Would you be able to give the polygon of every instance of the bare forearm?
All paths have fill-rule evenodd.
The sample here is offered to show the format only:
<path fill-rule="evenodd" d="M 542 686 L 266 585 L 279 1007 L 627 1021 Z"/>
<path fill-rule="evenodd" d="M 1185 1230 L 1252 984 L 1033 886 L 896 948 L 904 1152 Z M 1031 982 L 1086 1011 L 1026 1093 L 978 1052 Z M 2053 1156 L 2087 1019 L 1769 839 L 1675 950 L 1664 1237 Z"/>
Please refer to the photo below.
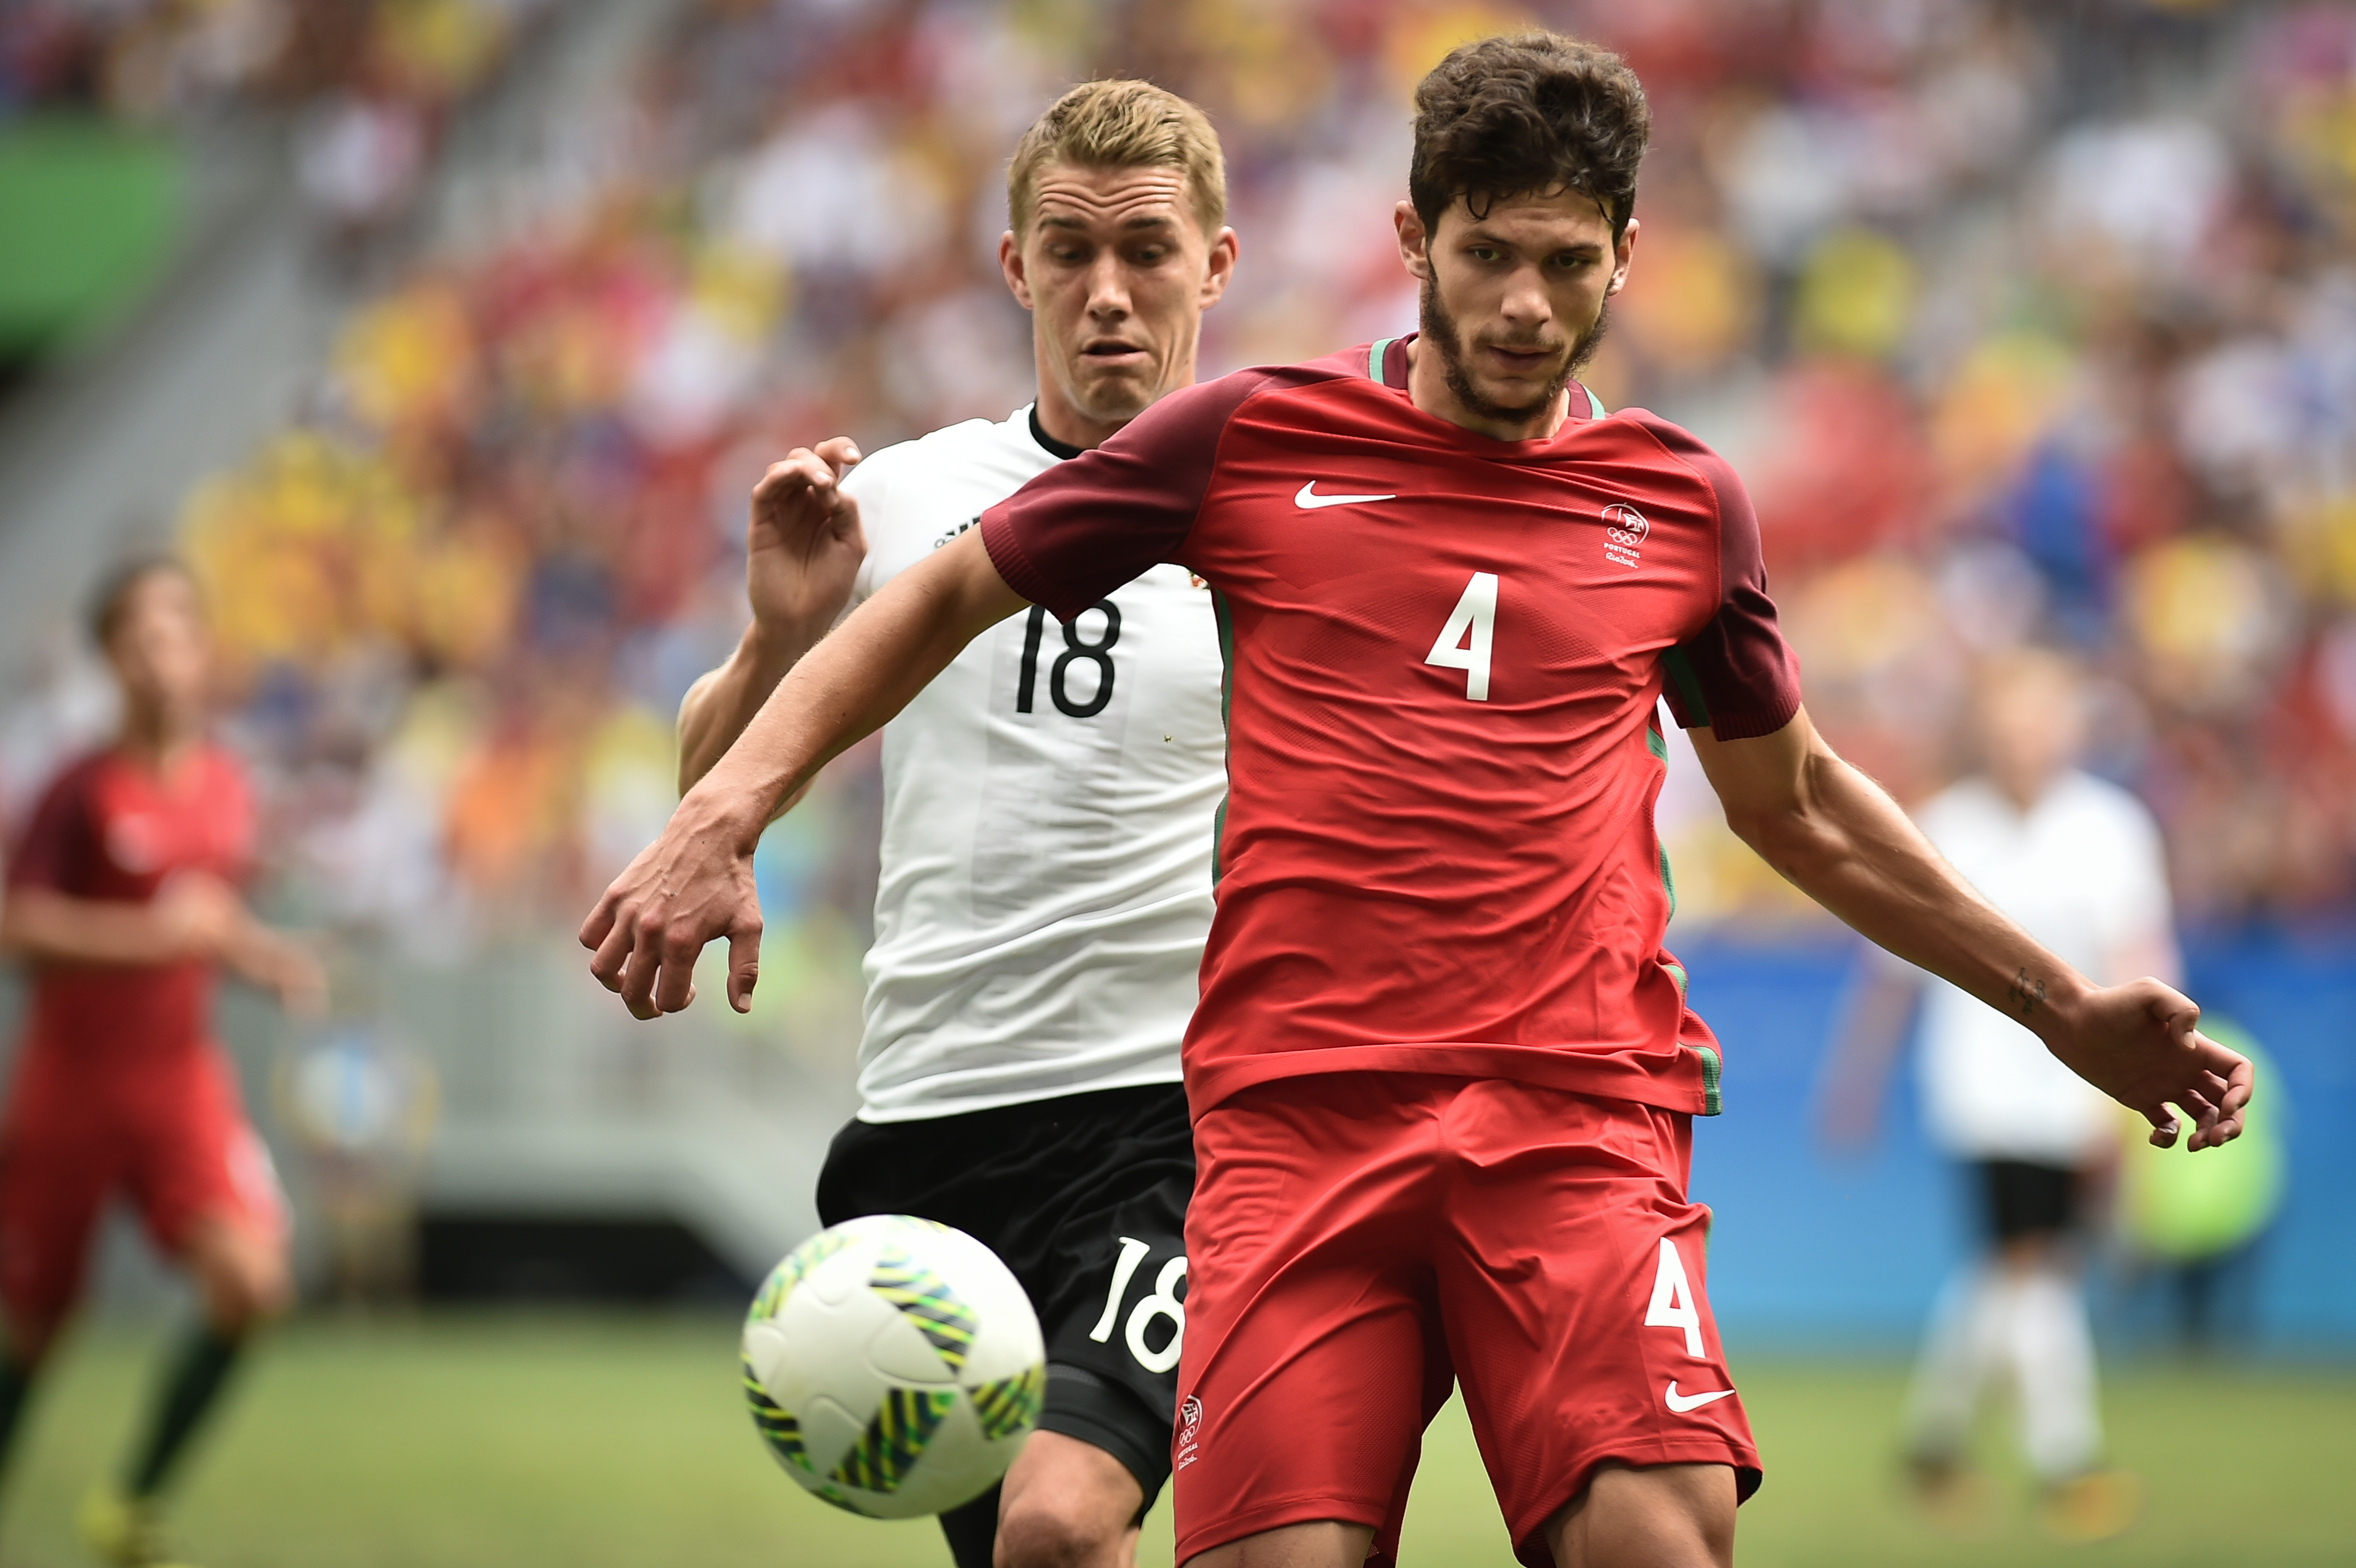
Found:
<path fill-rule="evenodd" d="M 261 987 L 274 987 L 296 951 L 293 941 L 254 919 L 248 918 L 241 922 L 222 944 L 218 956 L 222 966 L 241 979 Z"/>
<path fill-rule="evenodd" d="M 1806 756 L 1796 809 L 1760 813 L 1746 820 L 1730 807 L 1729 823 L 1778 871 L 1840 919 L 1895 955 L 1941 977 L 2034 1029 L 2088 988 L 2089 983 L 1989 904 L 1954 871 L 1879 785 L 1819 743 Z"/>
<path fill-rule="evenodd" d="M 184 956 L 180 940 L 152 906 L 125 901 L 80 899 L 36 888 L 13 891 L 0 908 L 0 949 L 37 962 L 107 965 L 147 965 L 170 962 Z"/>
<path fill-rule="evenodd" d="M 698 680 L 682 701 L 678 721 L 679 758 L 678 787 L 683 794 L 706 774 L 747 728 L 787 672 L 822 637 L 824 630 L 764 628 L 757 621 L 748 626 L 730 659 Z"/>
<path fill-rule="evenodd" d="M 2100 988 L 2062 962 L 1978 896 L 1944 861 L 1879 787 L 1839 759 L 1815 733 L 1803 709 L 1773 734 L 1723 741 L 1704 731 L 1694 731 L 1694 749 L 1735 830 L 1783 875 L 1877 944 L 2029 1025 L 2063 1064 L 2149 1120 L 2155 1145 L 2170 1147 L 2181 1130 L 2173 1106 L 2190 1114 L 2195 1125 L 2188 1147 L 2201 1149 L 2236 1137 L 2254 1080 L 2250 1062 L 2198 1033 L 2199 1008 L 2190 998 L 2154 979 Z"/>
<path fill-rule="evenodd" d="M 754 617 L 734 653 L 723 666 L 698 681 L 682 703 L 679 722 L 680 756 L 679 788 L 686 793 L 712 767 L 750 724 L 788 669 L 825 636 L 849 602 L 866 550 L 856 499 L 845 492 L 841 482 L 861 457 L 854 442 L 838 437 L 794 452 L 768 468 L 754 489 L 747 535 L 746 589 Z"/>
<path fill-rule="evenodd" d="M 609 885 L 580 928 L 581 943 L 594 951 L 591 971 L 643 1019 L 691 1005 L 695 961 L 707 942 L 724 937 L 729 944 L 728 999 L 740 1012 L 748 1008 L 757 972 L 762 923 L 751 860 L 763 828 L 827 762 L 894 716 L 978 634 L 1026 604 L 997 572 L 979 530 L 969 530 L 902 573 L 794 665 L 724 754 L 684 795 L 663 832 Z"/>
<path fill-rule="evenodd" d="M 724 753 L 685 795 L 680 811 L 691 821 L 756 835 L 830 760 L 895 716 L 975 635 L 1026 604 L 999 577 L 972 533 L 892 582 L 798 661 L 772 690 Z"/>

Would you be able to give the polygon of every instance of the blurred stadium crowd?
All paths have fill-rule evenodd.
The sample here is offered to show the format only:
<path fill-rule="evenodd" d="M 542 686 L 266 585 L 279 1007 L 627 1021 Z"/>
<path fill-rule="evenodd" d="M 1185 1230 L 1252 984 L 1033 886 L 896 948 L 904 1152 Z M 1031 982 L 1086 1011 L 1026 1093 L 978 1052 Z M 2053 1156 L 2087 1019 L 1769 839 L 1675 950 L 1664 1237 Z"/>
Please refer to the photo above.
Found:
<path fill-rule="evenodd" d="M 267 777 L 281 889 L 315 919 L 454 941 L 519 918 L 565 924 L 669 812 L 675 703 L 739 633 L 744 496 L 786 446 L 847 431 L 870 450 L 956 417 L 999 417 L 1030 395 L 1026 325 L 996 274 L 1005 156 L 1020 129 L 1071 80 L 1143 73 L 1203 102 L 1226 138 L 1243 260 L 1237 285 L 1206 325 L 1205 370 L 1309 357 L 1414 325 L 1388 216 L 1403 189 L 1410 84 L 1451 43 L 1531 15 L 1393 0 L 703 0 L 683 6 L 619 101 L 580 106 L 496 242 L 428 258 L 356 315 L 299 420 L 187 498 L 178 535 L 211 592 L 237 685 L 237 730 Z M 2182 912 L 2198 922 L 2329 914 L 2356 896 L 2356 13 L 2343 7 L 1915 0 L 1663 0 L 1536 6 L 1536 16 L 1625 50 L 1656 108 L 1635 273 L 1590 380 L 1609 406 L 1650 406 L 1719 444 L 1751 484 L 1813 712 L 1838 746 L 1912 800 L 1954 776 L 1965 674 L 1976 652 L 2035 636 L 2076 648 L 2099 678 L 2098 765 L 2147 797 L 2168 827 Z M 42 5 L 108 101 L 144 110 L 186 83 L 285 80 L 239 27 L 290 49 L 313 6 Z M 350 71 L 318 90 L 446 102 L 540 7 L 515 0 L 378 0 Z M 871 808 L 872 763 L 774 831 L 759 863 L 773 923 L 819 958 L 861 940 L 855 819 Z M 1662 808 L 1686 919 L 1775 923 L 1810 917 L 1719 826 L 1686 767 Z M 64 679 L 11 721 L 0 748 L 0 807 L 22 808 L 81 708 Z M 0 90 L 19 100 L 48 91 L 45 34 L 11 9 Z"/>
<path fill-rule="evenodd" d="M 134 120 L 169 120 L 241 98 L 304 99 L 338 91 L 374 91 L 427 106 L 444 106 L 483 84 L 547 0 L 17 0 L 0 14 L 0 109 L 86 102 Z"/>
<path fill-rule="evenodd" d="M 453 109 L 493 81 L 552 0 L 14 0 L 0 10 L 0 117 L 44 110 L 91 108 L 134 123 L 178 123 L 253 101 L 296 105 L 305 117 L 294 171 L 306 196 L 331 228 L 359 238 L 402 217 L 419 188 Z"/>

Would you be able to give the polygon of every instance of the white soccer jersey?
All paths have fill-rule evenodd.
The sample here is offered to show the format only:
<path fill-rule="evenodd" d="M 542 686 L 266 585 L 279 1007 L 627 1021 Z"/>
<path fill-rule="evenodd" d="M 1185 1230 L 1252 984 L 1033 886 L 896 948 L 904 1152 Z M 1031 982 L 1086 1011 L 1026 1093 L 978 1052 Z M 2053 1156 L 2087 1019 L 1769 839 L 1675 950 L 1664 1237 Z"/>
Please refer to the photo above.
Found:
<path fill-rule="evenodd" d="M 1966 779 L 1930 801 L 1918 815 L 1921 827 L 1940 851 L 1988 901 L 2062 960 L 2103 984 L 2128 977 L 2111 973 L 2122 947 L 2170 929 L 2170 905 L 2159 832 L 2147 809 L 2129 793 L 2081 772 L 2060 778 L 2026 815 L 1985 780 Z M 2020 1159 L 2063 1166 L 2079 1166 L 2110 1133 L 2109 1100 L 2062 1065 L 2028 1029 L 1934 976 L 1926 994 L 1922 1069 L 1927 1123 L 1941 1146 L 1965 1157 Z"/>
<path fill-rule="evenodd" d="M 1210 596 L 1183 567 L 1157 567 L 1066 627 L 1036 607 L 979 636 L 884 729 L 882 862 L 860 1063 L 861 1118 L 880 1123 L 957 1114 L 1083 1091 L 1181 1081 L 1179 1045 L 1198 996 L 1198 967 L 1212 913 L 1211 866 L 1215 816 L 1226 789 L 1221 659 Z M 982 512 L 1060 460 L 1034 432 L 1027 406 L 999 424 L 975 419 L 878 452 L 851 472 L 845 488 L 859 500 L 869 552 L 854 588 L 854 603 L 974 525 Z"/>

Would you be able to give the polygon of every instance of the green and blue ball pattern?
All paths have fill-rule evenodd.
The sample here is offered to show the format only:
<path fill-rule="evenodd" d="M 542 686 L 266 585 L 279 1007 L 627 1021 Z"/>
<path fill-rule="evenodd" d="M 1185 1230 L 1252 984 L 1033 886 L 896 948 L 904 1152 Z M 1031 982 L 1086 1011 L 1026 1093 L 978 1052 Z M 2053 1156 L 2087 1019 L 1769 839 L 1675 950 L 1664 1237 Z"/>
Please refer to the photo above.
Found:
<path fill-rule="evenodd" d="M 1044 1348 L 1035 1317 L 1019 1284 L 989 1248 L 953 1228 L 909 1216 L 868 1216 L 823 1231 L 788 1254 L 766 1278 L 747 1314 L 743 1348 L 744 1384 L 756 1429 L 786 1471 L 809 1491 L 848 1510 L 881 1519 L 942 1512 L 978 1497 L 999 1479 L 1037 1420 L 1045 1387 Z"/>

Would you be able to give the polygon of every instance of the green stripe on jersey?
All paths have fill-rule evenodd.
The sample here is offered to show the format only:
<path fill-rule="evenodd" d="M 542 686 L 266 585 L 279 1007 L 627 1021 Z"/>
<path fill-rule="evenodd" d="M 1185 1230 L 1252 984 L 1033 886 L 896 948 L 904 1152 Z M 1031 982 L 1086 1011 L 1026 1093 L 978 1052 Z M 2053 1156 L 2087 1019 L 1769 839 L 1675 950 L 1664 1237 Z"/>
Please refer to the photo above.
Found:
<path fill-rule="evenodd" d="M 1388 348 L 1398 339 L 1387 337 L 1376 341 L 1370 347 L 1367 362 L 1367 376 L 1377 382 L 1384 382 L 1383 364 Z"/>
<path fill-rule="evenodd" d="M 1709 1046 L 1691 1047 L 1701 1059 L 1705 1100 L 1704 1115 L 1715 1116 L 1722 1113 L 1723 1106 L 1721 1088 L 1722 1065 L 1718 1052 Z"/>
<path fill-rule="evenodd" d="M 1588 400 L 1590 418 L 1596 420 L 1607 418 L 1607 411 L 1601 400 L 1591 389 L 1581 384 L 1581 389 L 1586 395 Z"/>
<path fill-rule="evenodd" d="M 1710 726 L 1711 720 L 1706 700 L 1699 686 L 1697 677 L 1681 648 L 1672 647 L 1662 655 L 1664 667 L 1676 687 L 1687 710 L 1686 718 L 1688 725 Z"/>
<path fill-rule="evenodd" d="M 1230 752 L 1232 690 L 1235 677 L 1234 635 L 1231 608 L 1224 594 L 1214 588 L 1211 593 L 1222 663 L 1221 713 L 1223 731 L 1223 767 L 1226 752 Z M 1212 875 L 1215 889 L 1221 879 L 1225 824 L 1231 790 L 1224 793 L 1215 815 Z"/>

